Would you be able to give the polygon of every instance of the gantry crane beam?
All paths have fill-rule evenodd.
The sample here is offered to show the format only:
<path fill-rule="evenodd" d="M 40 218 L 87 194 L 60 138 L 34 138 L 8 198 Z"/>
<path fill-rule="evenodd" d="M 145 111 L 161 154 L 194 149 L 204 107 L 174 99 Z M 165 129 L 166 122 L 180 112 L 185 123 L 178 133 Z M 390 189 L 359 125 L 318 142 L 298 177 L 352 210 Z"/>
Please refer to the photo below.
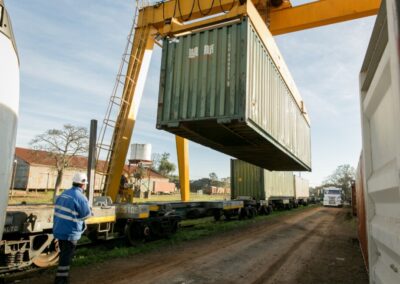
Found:
<path fill-rule="evenodd" d="M 283 0 L 280 7 L 267 6 L 267 0 L 252 0 L 252 2 L 264 20 L 268 22 L 270 31 L 273 35 L 277 35 L 321 26 L 364 17 L 376 14 L 381 4 L 381 0 L 320 0 L 297 6 L 293 7 L 288 0 Z M 152 6 L 148 6 L 141 11 L 139 18 L 139 22 L 144 22 L 151 23 L 157 29 L 162 32 L 165 27 L 169 25 L 172 19 L 182 22 L 196 20 L 205 17 L 203 13 L 207 12 L 207 16 L 211 16 L 220 13 L 222 9 L 228 11 L 233 7 L 235 3 L 245 3 L 245 0 L 205 0 L 171 0 Z M 141 17 L 146 21 L 140 21 Z M 212 7 L 210 3 L 215 3 Z M 265 14 L 269 11 L 268 15 Z"/>
<path fill-rule="evenodd" d="M 154 28 L 161 30 L 167 25 L 168 25 L 171 19 L 175 19 L 178 21 L 182 22 L 195 20 L 220 13 L 223 11 L 229 11 L 236 3 L 245 3 L 245 0 L 200 0 L 198 3 L 198 0 L 171 0 L 143 8 L 140 12 L 138 23 L 151 23 Z M 252 3 L 257 3 L 262 0 L 253 0 Z"/>
<path fill-rule="evenodd" d="M 279 9 L 271 9 L 269 16 L 270 30 L 273 35 L 278 35 L 331 24 L 350 20 L 377 14 L 382 0 L 321 0 L 319 1 L 313 2 L 298 6 Z"/>

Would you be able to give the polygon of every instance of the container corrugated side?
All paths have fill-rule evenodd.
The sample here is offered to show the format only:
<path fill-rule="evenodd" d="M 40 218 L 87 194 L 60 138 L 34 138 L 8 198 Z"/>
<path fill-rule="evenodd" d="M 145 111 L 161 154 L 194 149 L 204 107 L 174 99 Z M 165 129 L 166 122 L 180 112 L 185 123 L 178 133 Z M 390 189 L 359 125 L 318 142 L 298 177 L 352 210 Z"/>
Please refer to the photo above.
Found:
<path fill-rule="evenodd" d="M 352 212 L 353 216 L 357 216 L 357 198 L 356 187 L 355 182 L 352 182 L 351 187 L 351 202 Z"/>
<path fill-rule="evenodd" d="M 295 195 L 295 196 L 297 199 L 302 198 L 308 198 L 309 196 L 309 181 L 301 177 L 295 175 L 294 177 Z"/>
<path fill-rule="evenodd" d="M 301 109 L 294 97 L 291 90 L 280 73 L 281 72 L 257 33 L 251 23 L 248 27 L 248 55 L 247 76 L 247 114 L 249 122 L 260 128 L 268 134 L 301 160 L 308 165 L 311 166 L 311 144 L 310 127 Z"/>
<path fill-rule="evenodd" d="M 268 200 L 284 198 L 294 198 L 294 191 L 293 172 L 274 172 L 263 169 L 259 167 L 240 160 L 232 159 L 231 162 L 231 177 L 232 199 L 242 196 L 247 196 L 257 200 Z"/>
<path fill-rule="evenodd" d="M 283 74 L 284 66 L 277 66 L 277 59 L 271 56 L 265 41 L 261 39 L 253 27 L 249 18 L 245 17 L 242 21 L 225 26 L 181 36 L 171 40 L 165 39 L 163 45 L 157 124 L 157 128 L 163 129 L 206 146 L 270 170 L 311 170 L 310 127 L 304 111 L 303 102 L 298 101 L 299 95 L 294 90 L 290 74 Z M 269 35 L 270 45 L 274 45 L 274 56 L 281 57 L 270 34 Z M 286 82 L 284 78 L 290 78 L 290 82 Z M 280 59 L 281 64 L 285 63 Z"/>
<path fill-rule="evenodd" d="M 157 125 L 178 126 L 179 122 L 212 119 L 228 120 L 242 119 L 246 116 L 244 112 L 246 77 L 246 45 L 247 25 L 239 23 L 195 33 L 185 36 L 178 37 L 174 40 L 164 39 L 163 44 L 159 103 Z"/>
<path fill-rule="evenodd" d="M 283 198 L 294 198 L 294 191 L 293 172 L 282 172 L 270 171 L 264 170 L 264 187 L 266 199 L 270 200 Z"/>
<path fill-rule="evenodd" d="M 362 169 L 364 177 L 363 183 L 367 218 L 369 275 L 371 283 L 400 283 L 400 139 L 399 123 L 400 119 L 400 60 L 397 46 L 400 41 L 399 26 L 400 12 L 399 2 L 395 0 L 384 0 L 380 11 L 378 15 L 371 39 L 360 74 L 360 104 L 362 123 L 363 158 Z"/>
<path fill-rule="evenodd" d="M 234 159 L 231 159 L 231 198 L 235 199 L 241 196 L 247 196 L 253 198 L 257 200 L 265 200 L 265 192 L 263 189 L 264 181 L 264 171 L 263 169 L 243 161 Z"/>

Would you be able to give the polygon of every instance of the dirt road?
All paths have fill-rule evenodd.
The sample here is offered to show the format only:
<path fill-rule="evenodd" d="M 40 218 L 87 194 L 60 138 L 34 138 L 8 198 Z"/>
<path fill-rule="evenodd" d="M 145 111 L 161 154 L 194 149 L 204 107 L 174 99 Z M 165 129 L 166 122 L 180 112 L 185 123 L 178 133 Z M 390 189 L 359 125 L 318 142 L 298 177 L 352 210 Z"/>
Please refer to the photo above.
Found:
<path fill-rule="evenodd" d="M 226 283 L 368 283 L 368 278 L 356 238 L 355 226 L 349 217 L 349 210 L 332 208 L 315 208 L 292 215 L 272 218 L 226 235 L 219 235 L 163 249 L 159 251 L 111 261 L 106 263 L 72 269 L 71 283 Z M 26 283 L 52 283 L 52 277 L 48 273 L 37 278 L 26 281 Z"/>

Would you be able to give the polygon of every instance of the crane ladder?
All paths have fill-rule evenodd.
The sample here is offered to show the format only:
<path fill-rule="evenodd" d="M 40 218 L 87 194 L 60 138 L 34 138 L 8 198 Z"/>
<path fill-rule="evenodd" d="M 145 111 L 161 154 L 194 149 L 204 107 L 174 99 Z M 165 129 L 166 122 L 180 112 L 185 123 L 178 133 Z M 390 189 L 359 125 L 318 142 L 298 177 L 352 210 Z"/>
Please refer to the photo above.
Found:
<path fill-rule="evenodd" d="M 102 196 L 106 194 L 105 190 L 109 184 L 110 175 L 115 174 L 120 174 L 113 171 L 111 160 L 118 149 L 118 138 L 124 131 L 125 121 L 130 109 L 133 99 L 134 92 L 141 65 L 141 59 L 143 56 L 146 45 L 146 42 L 150 32 L 150 26 L 141 24 L 142 28 L 138 28 L 139 10 L 146 4 L 141 1 L 137 0 L 132 26 L 129 33 L 119 69 L 106 112 L 99 134 L 98 140 L 96 162 L 97 160 L 96 173 L 101 175 L 100 189 Z"/>

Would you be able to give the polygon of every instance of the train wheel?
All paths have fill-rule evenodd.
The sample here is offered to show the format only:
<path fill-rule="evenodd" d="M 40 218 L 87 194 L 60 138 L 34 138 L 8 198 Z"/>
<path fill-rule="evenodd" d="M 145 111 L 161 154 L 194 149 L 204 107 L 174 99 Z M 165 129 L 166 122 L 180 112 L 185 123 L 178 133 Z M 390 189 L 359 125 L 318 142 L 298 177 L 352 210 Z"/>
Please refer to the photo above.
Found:
<path fill-rule="evenodd" d="M 161 225 L 159 222 L 155 222 L 155 223 L 150 225 L 146 225 L 142 228 L 142 232 L 144 236 L 144 240 L 148 241 L 157 236 L 162 234 Z M 155 228 L 152 226 L 156 226 Z"/>
<path fill-rule="evenodd" d="M 215 222 L 216 221 L 220 221 L 223 214 L 224 213 L 220 211 L 222 210 L 214 210 L 213 214 Z"/>
<path fill-rule="evenodd" d="M 91 230 L 93 231 L 89 231 L 86 236 L 87 236 L 89 240 L 93 243 L 95 243 L 99 242 L 98 235 L 98 234 L 97 230 Z"/>
<path fill-rule="evenodd" d="M 249 209 L 251 217 L 249 218 L 255 218 L 258 214 L 258 212 L 256 208 L 254 207 L 250 207 Z"/>
<path fill-rule="evenodd" d="M 193 209 L 189 211 L 188 211 L 186 215 L 187 218 L 190 219 L 198 219 L 200 217 L 200 213 L 198 209 Z"/>
<path fill-rule="evenodd" d="M 247 218 L 249 215 L 249 211 L 247 207 L 242 207 L 244 208 L 241 208 L 239 215 L 239 219 L 241 220 Z"/>
<path fill-rule="evenodd" d="M 137 246 L 143 243 L 145 239 L 145 229 L 144 231 L 139 223 L 132 222 L 128 222 L 125 226 L 124 232 L 128 245 L 135 246 Z"/>
<path fill-rule="evenodd" d="M 263 205 L 260 209 L 260 214 L 263 215 L 268 215 L 269 214 L 267 206 L 265 206 Z"/>
<path fill-rule="evenodd" d="M 233 215 L 234 215 L 233 211 L 229 210 L 225 210 L 223 213 L 224 216 L 226 221 L 230 221 L 231 220 Z"/>
<path fill-rule="evenodd" d="M 177 232 L 178 228 L 178 221 L 174 220 L 172 220 L 171 223 L 171 234 L 175 234 Z"/>
<path fill-rule="evenodd" d="M 41 244 L 45 246 L 41 253 L 40 253 L 36 256 L 32 258 L 32 263 L 38 267 L 43 268 L 50 267 L 55 265 L 58 263 L 59 255 L 59 249 L 57 240 L 53 239 L 50 242 L 50 239 L 47 239 Z M 33 242 L 34 248 L 40 241 L 41 243 L 42 239 L 34 238 Z M 49 242 L 49 245 L 46 245 L 45 242 Z"/>
<path fill-rule="evenodd" d="M 58 262 L 59 256 L 59 252 L 57 251 L 52 251 L 54 252 L 44 253 L 43 253 L 36 257 L 32 259 L 32 263 L 38 267 L 43 268 L 50 267 L 56 265 Z"/>

